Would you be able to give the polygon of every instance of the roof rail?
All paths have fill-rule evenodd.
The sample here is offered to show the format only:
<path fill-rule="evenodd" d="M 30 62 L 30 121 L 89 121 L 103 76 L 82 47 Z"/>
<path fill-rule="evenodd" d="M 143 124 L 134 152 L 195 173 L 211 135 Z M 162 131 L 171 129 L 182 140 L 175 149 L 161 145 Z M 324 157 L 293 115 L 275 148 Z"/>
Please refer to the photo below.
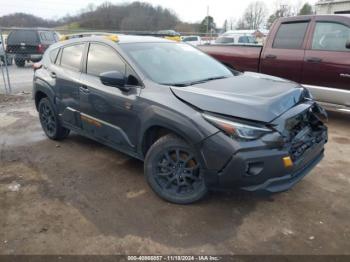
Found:
<path fill-rule="evenodd" d="M 102 32 L 82 32 L 84 33 L 79 33 L 63 35 L 60 37 L 60 41 L 70 40 L 71 39 L 88 37 L 97 36 L 103 36 L 112 41 L 117 42 L 119 41 L 118 36 L 115 34 L 108 33 Z"/>

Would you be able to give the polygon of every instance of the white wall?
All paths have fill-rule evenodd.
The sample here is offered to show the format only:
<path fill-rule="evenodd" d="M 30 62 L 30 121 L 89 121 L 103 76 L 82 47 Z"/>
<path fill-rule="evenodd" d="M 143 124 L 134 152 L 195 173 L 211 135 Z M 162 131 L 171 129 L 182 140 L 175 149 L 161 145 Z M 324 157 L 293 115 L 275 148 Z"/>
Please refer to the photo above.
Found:
<path fill-rule="evenodd" d="M 324 1 L 327 3 L 320 4 L 316 4 L 316 14 L 322 15 L 323 14 L 333 14 L 340 11 L 349 11 L 350 14 L 350 1 L 334 1 L 333 3 L 330 1 Z"/>

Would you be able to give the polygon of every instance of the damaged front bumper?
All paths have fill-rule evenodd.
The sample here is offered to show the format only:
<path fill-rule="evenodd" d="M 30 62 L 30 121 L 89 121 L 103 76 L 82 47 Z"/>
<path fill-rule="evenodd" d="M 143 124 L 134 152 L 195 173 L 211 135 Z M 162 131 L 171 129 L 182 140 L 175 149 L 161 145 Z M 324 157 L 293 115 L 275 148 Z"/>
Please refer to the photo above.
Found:
<path fill-rule="evenodd" d="M 209 187 L 213 189 L 224 190 L 229 190 L 235 188 L 239 188 L 248 191 L 255 191 L 272 193 L 285 191 L 291 188 L 312 170 L 322 159 L 324 155 L 324 146 L 328 139 L 328 132 L 326 127 L 317 115 L 320 114 L 326 117 L 323 111 L 319 108 L 317 104 L 309 103 L 304 104 L 300 104 L 277 119 L 273 123 L 278 133 L 270 137 L 266 137 L 256 141 L 247 143 L 238 143 L 235 141 L 231 142 L 232 146 L 236 149 L 224 166 L 219 170 L 204 170 L 204 175 L 209 183 Z M 218 133 L 211 139 L 219 141 L 224 138 L 224 134 Z"/>
<path fill-rule="evenodd" d="M 282 174 L 286 171 L 281 171 L 282 176 L 278 177 L 271 178 L 267 180 L 262 184 L 243 187 L 241 188 L 246 191 L 265 192 L 274 193 L 286 191 L 292 187 L 296 184 L 304 177 L 321 161 L 324 156 L 324 152 L 323 143 L 314 146 L 314 147 L 309 149 L 305 154 L 303 158 L 298 162 L 293 164 L 294 168 L 285 175 Z"/>

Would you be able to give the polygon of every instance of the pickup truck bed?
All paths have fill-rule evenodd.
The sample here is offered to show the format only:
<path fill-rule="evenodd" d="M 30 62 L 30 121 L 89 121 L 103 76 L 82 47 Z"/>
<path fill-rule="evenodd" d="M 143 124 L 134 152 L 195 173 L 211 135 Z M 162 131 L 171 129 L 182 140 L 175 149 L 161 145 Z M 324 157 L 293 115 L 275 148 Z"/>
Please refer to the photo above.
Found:
<path fill-rule="evenodd" d="M 258 72 L 291 80 L 302 84 L 309 89 L 314 96 L 316 100 L 325 104 L 334 106 L 338 109 L 345 110 L 350 112 L 350 15 L 313 15 L 311 16 L 305 16 L 282 18 L 278 20 L 274 23 L 266 40 L 266 44 L 262 46 L 230 45 L 218 45 L 200 46 L 199 48 L 229 67 L 239 71 L 247 71 Z"/>

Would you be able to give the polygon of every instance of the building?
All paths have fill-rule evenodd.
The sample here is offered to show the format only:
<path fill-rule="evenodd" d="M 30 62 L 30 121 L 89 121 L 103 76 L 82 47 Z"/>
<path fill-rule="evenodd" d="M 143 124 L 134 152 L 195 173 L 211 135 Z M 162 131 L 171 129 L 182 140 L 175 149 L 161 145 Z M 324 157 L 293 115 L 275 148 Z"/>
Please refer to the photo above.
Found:
<path fill-rule="evenodd" d="M 315 8 L 316 14 L 320 15 L 325 14 L 350 14 L 350 0 L 321 0 L 316 3 Z"/>

